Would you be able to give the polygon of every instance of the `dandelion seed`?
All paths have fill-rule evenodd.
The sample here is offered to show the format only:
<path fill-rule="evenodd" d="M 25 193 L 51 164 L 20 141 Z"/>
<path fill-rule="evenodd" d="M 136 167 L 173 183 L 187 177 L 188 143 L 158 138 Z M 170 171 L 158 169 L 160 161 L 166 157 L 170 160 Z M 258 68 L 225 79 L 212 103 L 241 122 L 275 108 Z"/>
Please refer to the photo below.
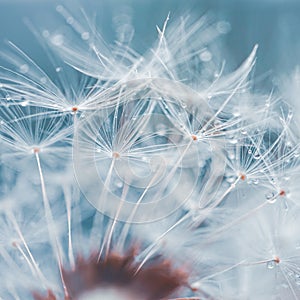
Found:
<path fill-rule="evenodd" d="M 191 136 L 193 141 L 197 141 L 198 139 L 196 135 L 193 135 Z"/>
<path fill-rule="evenodd" d="M 53 62 L 53 70 L 44 70 L 20 48 L 9 41 L 9 50 L 0 53 L 8 66 L 0 68 L 0 273 L 2 280 L 0 295 L 3 299 L 34 299 L 39 300 L 112 298 L 153 300 L 160 299 L 296 299 L 300 298 L 299 207 L 299 137 L 294 119 L 297 115 L 276 90 L 263 93 L 255 90 L 250 76 L 256 59 L 257 44 L 239 68 L 228 75 L 215 42 L 215 38 L 230 31 L 231 25 L 226 21 L 213 22 L 208 15 L 195 19 L 186 15 L 176 20 L 171 13 L 157 30 L 158 38 L 149 50 L 141 54 L 132 46 L 134 29 L 128 16 L 122 20 L 115 18 L 117 42 L 106 44 L 91 18 L 82 11 L 77 15 L 76 8 L 59 5 L 55 8 L 64 24 L 61 28 L 39 30 L 29 25 Z"/>

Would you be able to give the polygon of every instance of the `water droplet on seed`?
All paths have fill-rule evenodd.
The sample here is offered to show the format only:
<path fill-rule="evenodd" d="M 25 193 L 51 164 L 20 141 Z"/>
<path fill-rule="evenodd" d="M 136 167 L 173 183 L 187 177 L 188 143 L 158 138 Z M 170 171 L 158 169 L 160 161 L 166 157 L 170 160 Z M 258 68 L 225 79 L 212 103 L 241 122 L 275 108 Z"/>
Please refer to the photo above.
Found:
<path fill-rule="evenodd" d="M 59 34 L 54 35 L 51 39 L 51 43 L 55 45 L 56 46 L 61 46 L 63 44 L 64 40 L 64 39 L 63 35 Z"/>
<path fill-rule="evenodd" d="M 273 198 L 274 198 L 275 195 L 274 192 L 270 192 L 266 194 L 265 193 L 265 197 L 268 201 L 269 200 Z"/>
<path fill-rule="evenodd" d="M 231 24 L 229 22 L 225 21 L 219 21 L 217 24 L 217 29 L 219 33 L 223 34 L 227 34 L 231 29 Z"/>
<path fill-rule="evenodd" d="M 24 65 L 21 65 L 19 69 L 20 69 L 20 72 L 24 74 L 28 72 L 29 70 L 29 66 L 26 64 L 22 64 Z"/>
<path fill-rule="evenodd" d="M 71 25 L 74 23 L 74 18 L 72 17 L 68 17 L 67 19 L 67 23 Z"/>
<path fill-rule="evenodd" d="M 42 31 L 42 35 L 44 38 L 48 38 L 50 35 L 49 31 L 48 30 L 44 30 Z"/>
<path fill-rule="evenodd" d="M 84 32 L 81 34 L 81 38 L 84 40 L 88 40 L 90 36 L 89 32 Z"/>
<path fill-rule="evenodd" d="M 274 269 L 276 263 L 272 260 L 272 261 L 267 262 L 267 268 L 270 269 Z"/>
<path fill-rule="evenodd" d="M 257 160 L 258 159 L 260 158 L 260 155 L 258 151 L 255 151 L 254 155 L 253 153 L 253 158 Z"/>
<path fill-rule="evenodd" d="M 63 6 L 61 5 L 57 5 L 56 8 L 57 13 L 58 12 L 62 12 L 63 10 Z"/>
<path fill-rule="evenodd" d="M 206 50 L 204 51 L 200 54 L 200 58 L 203 62 L 207 62 L 211 60 L 212 59 L 212 55 L 210 51 Z"/>

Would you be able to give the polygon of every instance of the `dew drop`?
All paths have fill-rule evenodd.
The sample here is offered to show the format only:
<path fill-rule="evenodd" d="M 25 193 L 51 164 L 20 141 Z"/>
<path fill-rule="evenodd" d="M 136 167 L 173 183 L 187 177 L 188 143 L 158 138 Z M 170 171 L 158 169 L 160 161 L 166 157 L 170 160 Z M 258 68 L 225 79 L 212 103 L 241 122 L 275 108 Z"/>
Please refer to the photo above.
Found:
<path fill-rule="evenodd" d="M 57 67 L 55 70 L 57 73 L 61 71 L 61 67 Z"/>
<path fill-rule="evenodd" d="M 51 42 L 51 43 L 55 45 L 56 46 L 61 46 L 63 44 L 64 40 L 64 38 L 62 34 L 57 34 L 53 36 L 52 35 Z"/>
<path fill-rule="evenodd" d="M 226 178 L 226 181 L 229 183 L 233 183 L 236 179 L 236 177 L 234 176 L 230 176 Z"/>
<path fill-rule="evenodd" d="M 186 103 L 182 102 L 181 101 L 181 106 L 182 108 L 186 108 L 187 107 Z"/>
<path fill-rule="evenodd" d="M 239 117 L 241 114 L 239 110 L 235 110 L 234 112 L 233 110 L 233 116 L 235 117 Z"/>
<path fill-rule="evenodd" d="M 270 180 L 271 184 L 275 185 L 274 184 L 276 183 L 275 178 L 272 177 Z"/>
<path fill-rule="evenodd" d="M 84 40 L 88 40 L 90 37 L 90 36 L 89 32 L 84 32 L 81 34 L 81 38 Z"/>
<path fill-rule="evenodd" d="M 157 135 L 160 136 L 165 136 L 166 135 L 166 131 L 164 130 L 159 130 L 158 132 L 157 130 Z"/>
<path fill-rule="evenodd" d="M 61 5 L 57 5 L 56 8 L 57 13 L 58 12 L 62 12 L 63 10 L 63 6 Z"/>
<path fill-rule="evenodd" d="M 297 273 L 295 273 L 295 281 L 296 285 L 300 286 L 300 275 Z"/>
<path fill-rule="evenodd" d="M 43 30 L 42 32 L 42 36 L 45 38 L 49 38 L 50 34 L 48 30 Z"/>
<path fill-rule="evenodd" d="M 29 103 L 30 102 L 26 100 L 24 101 L 23 101 L 20 103 L 22 107 L 26 107 Z"/>
<path fill-rule="evenodd" d="M 198 167 L 200 167 L 200 168 L 204 166 L 205 164 L 205 160 L 200 160 L 199 158 L 198 163 Z"/>
<path fill-rule="evenodd" d="M 72 25 L 74 22 L 74 18 L 72 17 L 68 17 L 66 21 L 67 21 L 68 24 Z"/>
<path fill-rule="evenodd" d="M 227 34 L 231 29 L 231 24 L 229 22 L 225 21 L 219 21 L 217 24 L 217 29 L 219 33 L 223 34 Z"/>
<path fill-rule="evenodd" d="M 228 158 L 232 160 L 235 159 L 235 153 L 233 152 L 228 152 Z"/>
<path fill-rule="evenodd" d="M 270 192 L 266 194 L 265 193 L 265 197 L 268 201 L 269 200 L 273 199 L 275 195 L 274 192 Z"/>
<path fill-rule="evenodd" d="M 207 62 L 211 60 L 212 59 L 212 55 L 210 51 L 206 50 L 204 51 L 200 54 L 200 58 L 203 62 Z"/>
<path fill-rule="evenodd" d="M 22 64 L 24 65 L 21 65 L 19 69 L 21 73 L 26 74 L 29 70 L 29 66 L 26 64 Z"/>
<path fill-rule="evenodd" d="M 276 263 L 272 260 L 272 261 L 267 262 L 267 268 L 270 269 L 274 269 Z"/>
<path fill-rule="evenodd" d="M 257 160 L 260 158 L 260 155 L 258 151 L 255 151 L 254 155 L 253 153 L 253 158 Z"/>
<path fill-rule="evenodd" d="M 117 188 L 122 188 L 123 186 L 123 182 L 120 180 L 116 180 L 115 179 L 114 184 Z"/>
<path fill-rule="evenodd" d="M 267 203 L 274 204 L 277 200 L 277 198 L 275 197 L 273 198 L 272 198 L 266 201 L 269 202 Z"/>

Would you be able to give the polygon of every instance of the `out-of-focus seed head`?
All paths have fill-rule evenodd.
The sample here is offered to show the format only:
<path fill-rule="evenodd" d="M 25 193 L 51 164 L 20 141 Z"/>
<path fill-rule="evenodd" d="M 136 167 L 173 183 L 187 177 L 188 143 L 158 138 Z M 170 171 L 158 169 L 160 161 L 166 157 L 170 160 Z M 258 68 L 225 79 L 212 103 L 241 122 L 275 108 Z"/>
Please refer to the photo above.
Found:
<path fill-rule="evenodd" d="M 63 269 L 63 280 L 65 284 L 67 292 L 65 299 L 81 299 L 79 300 L 90 299 L 91 295 L 100 297 L 104 295 L 118 295 L 118 299 L 130 300 L 149 300 L 164 299 L 172 295 L 182 287 L 187 287 L 188 274 L 184 271 L 173 267 L 172 262 L 166 259 L 156 258 L 147 263 L 142 269 L 137 271 L 137 264 L 134 262 L 136 250 L 133 249 L 127 253 L 123 255 L 111 252 L 105 257 L 99 259 L 99 254 L 91 254 L 89 258 L 78 257 L 74 270 Z M 33 295 L 35 300 L 53 300 L 57 299 L 52 291 L 48 291 L 47 295 L 41 295 L 35 292 Z"/>

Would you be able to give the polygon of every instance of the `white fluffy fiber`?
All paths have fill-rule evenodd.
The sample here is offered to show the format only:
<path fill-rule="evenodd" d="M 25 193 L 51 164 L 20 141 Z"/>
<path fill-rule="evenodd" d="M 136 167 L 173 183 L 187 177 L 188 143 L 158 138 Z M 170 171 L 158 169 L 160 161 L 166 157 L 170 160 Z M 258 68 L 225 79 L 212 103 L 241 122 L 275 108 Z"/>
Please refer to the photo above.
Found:
<path fill-rule="evenodd" d="M 2 54 L 7 63 L 0 70 L 0 143 L 1 147 L 0 184 L 0 299 L 30 299 L 32 290 L 44 293 L 50 288 L 60 300 L 64 292 L 58 268 L 73 268 L 78 255 L 88 256 L 95 249 L 103 254 L 113 250 L 123 254 L 132 244 L 140 247 L 135 259 L 140 269 L 156 255 L 162 255 L 171 261 L 175 268 L 185 267 L 190 271 L 188 284 L 199 291 L 184 288 L 177 296 L 198 299 L 269 299 L 277 300 L 300 299 L 299 148 L 299 71 L 283 79 L 279 88 L 262 91 L 254 88 L 255 76 L 253 69 L 257 55 L 257 44 L 236 70 L 228 73 L 218 38 L 227 31 L 228 24 L 212 21 L 207 15 L 199 19 L 185 15 L 180 18 L 167 17 L 163 26 L 157 28 L 157 41 L 143 54 L 130 47 L 131 32 L 127 26 L 118 30 L 119 39 L 112 44 L 105 43 L 99 28 L 83 13 L 59 5 L 56 12 L 65 24 L 53 30 L 35 28 L 35 33 L 42 42 L 53 64 L 53 72 L 41 69 L 34 60 L 11 42 Z"/>

